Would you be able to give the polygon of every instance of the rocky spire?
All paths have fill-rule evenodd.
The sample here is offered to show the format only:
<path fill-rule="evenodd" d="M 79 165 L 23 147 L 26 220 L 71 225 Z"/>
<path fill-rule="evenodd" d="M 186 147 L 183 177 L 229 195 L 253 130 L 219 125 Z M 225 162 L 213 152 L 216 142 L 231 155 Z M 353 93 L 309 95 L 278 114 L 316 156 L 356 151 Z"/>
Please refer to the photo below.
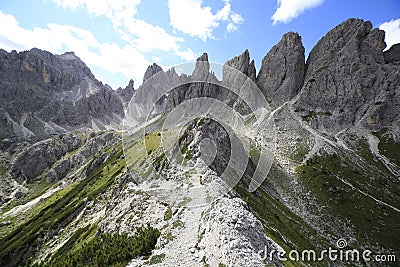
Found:
<path fill-rule="evenodd" d="M 203 53 L 201 57 L 200 55 L 199 59 L 198 57 L 196 61 L 199 62 L 208 62 L 208 54 L 207 53 Z"/>
<path fill-rule="evenodd" d="M 143 82 L 143 83 L 148 79 L 157 73 L 161 71 L 163 71 L 161 67 L 155 63 L 151 64 L 153 65 L 148 66 L 148 67 L 144 75 Z"/>
<path fill-rule="evenodd" d="M 256 71 L 255 64 L 254 60 L 250 60 L 252 61 L 250 62 L 248 70 L 247 75 L 251 80 L 255 82 L 256 80 Z"/>
<path fill-rule="evenodd" d="M 210 65 L 208 59 L 208 55 L 207 53 L 203 53 L 196 61 L 196 65 L 194 70 L 192 74 L 192 80 L 197 81 L 206 81 L 209 76 Z"/>
<path fill-rule="evenodd" d="M 256 73 L 254 60 L 253 59 L 250 63 L 250 55 L 248 49 L 246 49 L 242 54 L 231 59 L 226 62 L 225 65 L 234 68 L 238 70 L 247 76 L 252 80 L 255 81 L 256 77 Z"/>
<path fill-rule="evenodd" d="M 131 79 L 128 84 L 125 88 L 126 89 L 118 88 L 117 91 L 118 95 L 121 97 L 125 104 L 128 104 L 130 100 L 135 92 L 134 85 L 134 80 Z"/>
<path fill-rule="evenodd" d="M 276 107 L 293 98 L 298 92 L 302 86 L 304 81 L 305 60 L 304 49 L 300 35 L 293 32 L 289 32 L 284 35 L 278 44 L 273 47 L 272 48 L 263 59 L 260 71 L 257 77 L 257 84 L 271 104 Z"/>

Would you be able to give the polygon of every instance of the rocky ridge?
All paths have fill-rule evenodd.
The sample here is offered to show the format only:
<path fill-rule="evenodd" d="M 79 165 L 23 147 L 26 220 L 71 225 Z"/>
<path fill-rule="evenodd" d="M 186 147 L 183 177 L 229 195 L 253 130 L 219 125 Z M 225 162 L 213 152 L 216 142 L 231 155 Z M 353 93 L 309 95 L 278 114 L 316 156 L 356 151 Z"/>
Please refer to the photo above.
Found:
<path fill-rule="evenodd" d="M 1 96 L 0 105 L 1 139 L 14 138 L 37 141 L 54 134 L 62 133 L 84 127 L 98 129 L 105 129 L 110 126 L 116 127 L 121 121 L 124 116 L 123 101 L 116 92 L 96 79 L 87 66 L 72 52 L 68 52 L 61 55 L 55 55 L 35 48 L 29 51 L 19 52 L 13 51 L 9 53 L 3 50 L 0 51 L 0 83 Z M 125 99 L 130 97 L 128 91 L 133 89 L 128 86 L 128 90 L 120 90 L 122 95 L 127 94 Z"/>
<path fill-rule="evenodd" d="M 257 84 L 264 94 L 267 100 L 275 107 L 282 105 L 285 102 L 293 98 L 300 90 L 303 84 L 305 71 L 305 61 L 304 48 L 302 44 L 301 38 L 298 33 L 289 32 L 283 36 L 279 43 L 273 47 L 263 59 L 260 70 L 257 76 Z"/>
<path fill-rule="evenodd" d="M 326 36 L 322 38 L 312 50 L 307 60 L 304 84 L 293 107 L 303 116 L 309 116 L 310 123 L 314 128 L 329 132 L 337 132 L 353 125 L 361 125 L 367 128 L 377 130 L 398 123 L 399 105 L 399 67 L 391 64 L 385 64 L 383 51 L 385 47 L 384 38 L 384 32 L 378 29 L 372 29 L 371 23 L 355 19 L 351 19 L 344 22 L 329 32 Z"/>

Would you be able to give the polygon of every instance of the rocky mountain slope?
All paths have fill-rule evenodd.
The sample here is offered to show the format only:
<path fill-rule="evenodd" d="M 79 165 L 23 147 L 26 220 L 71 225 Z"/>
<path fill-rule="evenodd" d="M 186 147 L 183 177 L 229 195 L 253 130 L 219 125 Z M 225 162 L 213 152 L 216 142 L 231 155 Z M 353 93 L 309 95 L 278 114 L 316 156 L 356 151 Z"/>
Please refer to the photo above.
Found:
<path fill-rule="evenodd" d="M 117 126 L 124 116 L 124 102 L 117 93 L 127 94 L 126 101 L 129 96 L 129 86 L 126 90 L 114 91 L 108 86 L 103 84 L 95 78 L 88 67 L 72 52 L 61 55 L 53 55 L 49 53 L 35 48 L 31 50 L 18 53 L 14 51 L 10 53 L 0 49 L 0 88 L 1 92 L 0 106 L 1 140 L 12 138 L 29 139 L 37 141 L 55 134 L 65 133 L 74 129 L 85 127 L 90 128 L 105 129 L 110 125 Z"/>
<path fill-rule="evenodd" d="M 266 54 L 258 74 L 247 50 L 221 65 L 222 80 L 217 79 L 205 53 L 194 63 L 165 71 L 155 63 L 148 67 L 141 86 L 135 90 L 132 80 L 125 89 L 113 90 L 95 79 L 88 68 L 74 54 L 55 55 L 35 49 L 27 52 L 1 52 L 0 106 L 3 113 L 0 161 L 0 266 L 73 266 L 84 263 L 88 265 L 153 266 L 346 266 L 350 265 L 397 266 L 399 262 L 400 176 L 400 63 L 399 44 L 384 52 L 384 33 L 363 20 L 349 19 L 328 32 L 312 50 L 306 61 L 301 38 L 297 33 L 288 33 Z M 324 258 L 320 260 L 290 258 L 282 262 L 277 254 L 315 250 L 317 254 L 328 248 L 370 251 L 375 255 L 394 255 L 395 261 L 381 262 Z M 345 246 L 338 247 L 338 239 L 346 242 Z M 277 252 L 270 257 L 264 253 Z"/>

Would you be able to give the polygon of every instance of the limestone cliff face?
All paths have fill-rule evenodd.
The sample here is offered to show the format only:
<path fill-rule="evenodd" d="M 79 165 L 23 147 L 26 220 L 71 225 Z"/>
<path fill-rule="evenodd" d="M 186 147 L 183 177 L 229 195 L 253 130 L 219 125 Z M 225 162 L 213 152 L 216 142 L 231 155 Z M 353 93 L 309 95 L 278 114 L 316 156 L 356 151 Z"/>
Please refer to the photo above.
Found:
<path fill-rule="evenodd" d="M 221 99 L 227 99 L 227 92 L 222 92 L 223 89 L 218 85 L 218 81 L 214 74 L 210 70 L 210 65 L 207 53 L 205 53 L 198 58 L 194 66 L 194 70 L 190 75 L 184 74 L 178 75 L 174 68 L 164 71 L 161 67 L 154 63 L 148 67 L 144 76 L 144 82 L 135 93 L 129 106 L 128 115 L 129 119 L 131 119 L 133 124 L 142 122 L 147 119 L 147 115 L 151 114 L 158 114 L 164 111 L 175 107 L 186 100 L 201 97 L 207 97 Z"/>
<path fill-rule="evenodd" d="M 246 49 L 242 54 L 231 59 L 226 62 L 225 65 L 234 68 L 238 70 L 247 76 L 254 82 L 255 82 L 256 78 L 256 72 L 254 60 L 250 60 L 250 55 L 248 50 Z"/>
<path fill-rule="evenodd" d="M 158 73 L 159 72 L 163 71 L 161 67 L 155 63 L 151 64 L 153 65 L 148 66 L 148 67 L 144 75 L 143 79 L 143 83 L 144 83 L 150 78 L 154 75 Z"/>
<path fill-rule="evenodd" d="M 186 75 L 178 75 L 174 68 L 167 71 L 165 71 L 158 65 L 155 63 L 147 67 L 143 80 L 143 84 L 136 90 L 128 107 L 127 118 L 133 126 L 147 120 L 150 113 L 157 114 L 165 110 L 166 100 L 166 93 L 177 85 L 184 83 L 189 79 Z"/>
<path fill-rule="evenodd" d="M 386 51 L 385 50 L 384 55 L 385 63 L 387 63 L 400 64 L 400 44 L 395 44 Z"/>
<path fill-rule="evenodd" d="M 293 98 L 299 91 L 303 84 L 304 78 L 305 63 L 304 48 L 302 44 L 301 38 L 297 33 L 289 32 L 283 36 L 280 42 L 271 49 L 263 59 L 260 71 L 257 76 L 257 84 L 262 91 L 269 102 L 275 107 L 282 105 L 285 102 Z"/>
<path fill-rule="evenodd" d="M 125 104 L 128 104 L 131 99 L 135 93 L 136 91 L 134 87 L 134 81 L 131 79 L 128 84 L 124 89 L 122 88 L 121 87 L 116 90 L 117 93 L 121 98 Z"/>
<path fill-rule="evenodd" d="M 352 125 L 362 125 L 368 128 L 375 129 L 391 125 L 399 121 L 400 85 L 400 69 L 398 65 L 392 64 L 385 64 L 383 49 L 385 48 L 384 37 L 384 32 L 378 29 L 372 29 L 371 23 L 358 19 L 349 19 L 333 29 L 317 43 L 310 53 L 306 66 L 305 82 L 295 106 L 300 115 L 306 118 L 314 128 L 336 132 Z M 392 61 L 393 56 L 387 56 L 387 61 Z"/>
<path fill-rule="evenodd" d="M 400 44 L 395 45 L 385 52 L 384 32 L 378 29 L 372 29 L 371 23 L 358 19 L 349 19 L 328 32 L 312 49 L 306 62 L 301 37 L 296 33 L 290 32 L 284 35 L 278 44 L 273 47 L 263 59 L 260 70 L 255 80 L 257 85 L 273 108 L 277 108 L 286 102 L 291 101 L 296 112 L 315 129 L 333 133 L 340 131 L 347 127 L 359 125 L 375 131 L 399 122 L 400 90 L 400 70 L 399 66 L 400 58 Z M 255 71 L 247 50 L 239 56 L 227 61 L 226 65 L 236 69 L 253 79 Z M 223 75 L 232 80 L 236 78 Z"/>
<path fill-rule="evenodd" d="M 50 135 L 82 127 L 106 128 L 108 125 L 118 123 L 124 115 L 123 102 L 116 92 L 96 79 L 89 69 L 74 53 L 70 52 L 60 55 L 55 55 L 35 48 L 31 50 L 18 53 L 14 51 L 10 53 L 0 49 L 0 123 L 2 130 L 0 137 L 2 139 L 15 137 L 36 140 L 44 138 Z"/>
<path fill-rule="evenodd" d="M 201 97 L 205 97 L 209 98 L 218 99 L 222 101 L 227 98 L 228 94 L 227 90 L 218 85 L 220 83 L 215 76 L 210 70 L 210 64 L 208 60 L 208 53 L 203 53 L 197 60 L 194 69 L 192 73 L 188 78 L 186 82 L 174 87 L 172 91 L 170 92 L 166 101 L 166 108 L 169 109 L 173 108 L 187 100 Z M 194 109 L 199 109 L 199 107 L 193 106 Z"/>

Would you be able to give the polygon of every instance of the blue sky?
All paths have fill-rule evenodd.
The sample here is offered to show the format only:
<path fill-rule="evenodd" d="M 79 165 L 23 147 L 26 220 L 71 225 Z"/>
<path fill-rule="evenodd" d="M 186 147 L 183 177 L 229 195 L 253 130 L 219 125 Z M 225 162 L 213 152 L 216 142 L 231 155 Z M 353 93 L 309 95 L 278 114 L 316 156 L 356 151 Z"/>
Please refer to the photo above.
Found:
<path fill-rule="evenodd" d="M 261 1 L 227 0 L 41 0 L 1 0 L 0 5 L 0 47 L 8 51 L 14 50 L 21 51 L 36 47 L 58 54 L 68 51 L 73 51 L 87 64 L 98 79 L 114 87 L 125 87 L 130 79 L 134 79 L 136 89 L 140 83 L 147 66 L 155 62 L 166 68 L 194 60 L 204 52 L 209 53 L 209 60 L 221 64 L 232 57 L 241 53 L 248 48 L 258 70 L 263 58 L 273 45 L 279 42 L 283 34 L 289 31 L 298 32 L 302 37 L 307 55 L 321 37 L 336 25 L 349 18 L 354 17 L 371 21 L 374 26 L 385 30 L 388 47 L 400 41 L 400 0 L 265 0 Z"/>

